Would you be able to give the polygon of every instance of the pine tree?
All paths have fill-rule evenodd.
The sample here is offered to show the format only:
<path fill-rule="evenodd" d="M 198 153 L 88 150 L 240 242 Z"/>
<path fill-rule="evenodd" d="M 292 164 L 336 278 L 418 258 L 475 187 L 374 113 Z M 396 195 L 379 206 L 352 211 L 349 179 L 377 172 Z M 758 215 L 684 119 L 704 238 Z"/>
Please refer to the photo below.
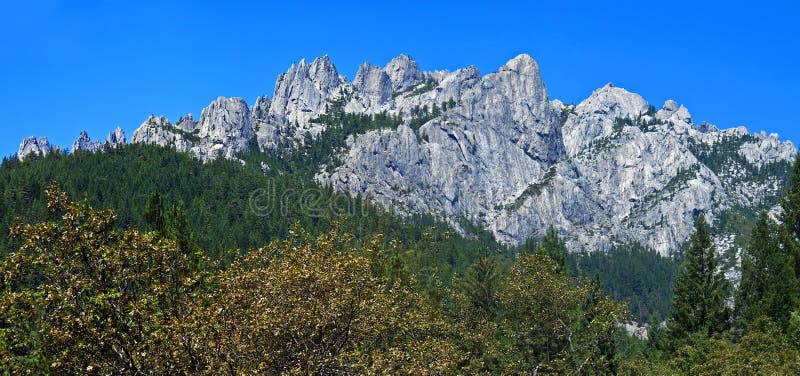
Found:
<path fill-rule="evenodd" d="M 148 202 L 148 206 L 145 215 L 145 219 L 150 228 L 161 233 L 165 231 L 166 222 L 164 214 L 164 206 L 158 191 L 155 191 L 151 196 Z"/>
<path fill-rule="evenodd" d="M 495 314 L 497 306 L 496 297 L 502 275 L 499 264 L 494 257 L 484 256 L 468 267 L 461 283 L 461 287 L 466 295 L 474 306 L 491 316 Z"/>
<path fill-rule="evenodd" d="M 784 194 L 781 201 L 781 205 L 783 212 L 780 217 L 780 221 L 782 224 L 781 240 L 784 248 L 791 254 L 794 260 L 795 276 L 800 279 L 800 156 L 799 154 L 794 164 L 792 176 L 790 182 L 790 188 Z"/>
<path fill-rule="evenodd" d="M 181 203 L 179 204 L 173 204 L 167 214 L 165 227 L 166 231 L 166 236 L 176 241 L 177 244 L 181 251 L 190 256 L 200 249 L 194 237 L 189 224 L 188 219 L 184 205 Z"/>
<path fill-rule="evenodd" d="M 703 216 L 699 216 L 695 223 L 695 231 L 691 238 L 691 243 L 683 269 L 677 280 L 674 291 L 673 308 L 668 327 L 672 344 L 678 343 L 689 335 L 695 333 L 711 336 L 729 329 L 729 310 L 726 306 L 727 282 L 722 273 L 717 270 L 717 262 L 707 224 Z"/>
<path fill-rule="evenodd" d="M 777 226 L 768 216 L 766 212 L 762 212 L 754 227 L 749 244 L 742 257 L 742 279 L 737 298 L 737 322 L 742 328 L 760 316 L 766 316 L 783 327 L 787 326 L 790 313 L 798 301 L 797 282 L 794 272 L 792 257 L 782 249 Z"/>
<path fill-rule="evenodd" d="M 559 237 L 555 228 L 551 225 L 548 229 L 545 235 L 541 240 L 535 252 L 535 254 L 542 256 L 546 256 L 553 260 L 557 265 L 559 272 L 566 273 L 567 253 L 566 247 Z"/>

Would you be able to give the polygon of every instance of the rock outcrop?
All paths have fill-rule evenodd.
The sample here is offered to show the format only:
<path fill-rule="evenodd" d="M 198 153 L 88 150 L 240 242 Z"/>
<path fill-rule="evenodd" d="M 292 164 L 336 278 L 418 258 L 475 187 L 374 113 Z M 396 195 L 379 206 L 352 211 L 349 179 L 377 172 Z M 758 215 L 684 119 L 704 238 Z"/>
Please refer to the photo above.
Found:
<path fill-rule="evenodd" d="M 17 159 L 24 160 L 28 155 L 41 156 L 45 156 L 50 153 L 54 151 L 53 147 L 45 136 L 38 139 L 35 137 L 27 137 L 21 143 L 17 153 Z"/>
<path fill-rule="evenodd" d="M 126 135 L 121 127 L 117 127 L 114 131 L 109 133 L 106 141 L 108 146 L 112 148 L 115 148 L 126 145 L 127 143 Z"/>
<path fill-rule="evenodd" d="M 78 138 L 72 145 L 72 151 L 86 151 L 95 153 L 103 150 L 106 148 L 114 148 L 125 145 L 127 141 L 125 134 L 121 127 L 117 127 L 114 131 L 110 132 L 107 137 L 105 143 L 98 140 L 92 140 L 85 130 L 81 132 Z"/>
<path fill-rule="evenodd" d="M 452 73 L 429 74 L 425 77 L 438 77 L 429 91 L 414 94 L 412 101 L 442 92 L 444 86 L 464 88 L 450 91 L 457 105 L 415 130 L 403 125 L 395 129 L 373 131 L 349 138 L 347 150 L 340 156 L 341 164 L 332 172 L 323 171 L 316 177 L 320 182 L 351 193 L 364 195 L 386 206 L 405 213 L 428 212 L 452 221 L 463 217 L 489 228 L 502 242 L 516 244 L 541 235 L 550 224 L 555 226 L 572 249 L 603 250 L 613 245 L 639 243 L 668 255 L 689 237 L 695 216 L 703 213 L 712 221 L 735 205 L 758 207 L 776 201 L 783 179 L 766 173 L 741 174 L 729 170 L 792 162 L 797 152 L 791 142 L 780 142 L 776 136 L 752 135 L 741 129 L 721 131 L 708 123 L 696 126 L 688 110 L 670 99 L 658 111 L 640 96 L 608 83 L 576 106 L 549 100 L 536 63 L 529 55 L 519 55 L 495 72 L 479 79 L 475 68 Z M 398 110 L 407 99 L 396 91 L 389 110 Z M 738 155 L 747 160 L 748 166 L 738 166 Z M 721 162 L 707 165 L 709 159 Z M 734 153 L 726 153 L 733 145 Z"/>
<path fill-rule="evenodd" d="M 607 83 L 577 105 L 550 100 L 535 59 L 523 54 L 511 59 L 496 72 L 482 76 L 474 66 L 451 71 L 421 72 L 416 62 L 404 54 L 393 59 L 383 68 L 365 62 L 351 83 L 341 76 L 327 55 L 308 64 L 303 59 L 278 78 L 272 98 L 259 97 L 250 108 L 241 98 L 218 98 L 202 111 L 199 121 L 187 114 L 174 125 L 163 117 L 150 116 L 134 133 L 131 142 L 170 146 L 206 161 L 221 157 L 235 160 L 236 154 L 256 145 L 266 151 L 297 148 L 318 138 L 333 124 L 326 124 L 320 115 L 335 113 L 388 114 L 405 122 L 395 127 L 349 134 L 344 150 L 337 151 L 336 163 L 320 167 L 315 180 L 336 189 L 362 195 L 401 214 L 430 213 L 450 222 L 458 230 L 464 219 L 490 230 L 500 241 L 514 245 L 541 234 L 552 224 L 573 250 L 604 250 L 617 244 L 638 243 L 668 255 L 688 238 L 695 217 L 703 213 L 713 222 L 733 210 L 773 209 L 798 150 L 791 142 L 781 142 L 777 135 L 751 134 L 745 127 L 723 130 L 705 122 L 698 125 L 685 107 L 670 99 L 657 110 L 639 95 Z M 45 139 L 28 138 L 20 145 L 19 159 L 33 153 L 47 154 L 52 149 Z M 73 150 L 97 150 L 97 145 L 82 133 Z M 120 128 L 106 140 L 112 147 L 126 142 Z"/>
<path fill-rule="evenodd" d="M 80 133 L 78 139 L 72 143 L 72 152 L 81 151 L 96 152 L 101 150 L 103 146 L 99 141 L 94 141 L 90 138 L 85 130 Z"/>
<path fill-rule="evenodd" d="M 451 218 L 464 217 L 480 222 L 495 215 L 498 203 L 524 190 L 530 182 L 544 179 L 550 169 L 564 154 L 558 115 L 551 107 L 535 61 L 527 55 L 520 55 L 502 67 L 499 72 L 488 75 L 464 92 L 460 99 L 461 103 L 415 131 L 403 124 L 395 130 L 375 131 L 353 138 L 339 168 L 331 174 L 321 174 L 317 179 L 338 189 L 366 195 L 388 206 L 401 205 L 406 212 L 429 212 Z"/>
<path fill-rule="evenodd" d="M 190 152 L 199 159 L 207 161 L 220 157 L 234 159 L 236 153 L 247 149 L 255 138 L 255 133 L 249 108 L 243 99 L 219 97 L 201 112 L 201 118 L 196 122 L 191 114 L 182 117 L 177 125 L 173 125 L 163 116 L 157 117 L 152 115 L 134 132 L 131 142 L 175 147 L 179 151 Z"/>
<path fill-rule="evenodd" d="M 400 91 L 415 85 L 422 79 L 422 75 L 420 74 L 418 64 L 408 56 L 403 53 L 388 63 L 385 70 L 391 81 L 392 87 L 392 91 Z"/>
<path fill-rule="evenodd" d="M 185 132 L 173 126 L 168 119 L 163 116 L 150 115 L 134 132 L 130 143 L 137 143 L 150 144 L 162 146 L 171 146 L 180 151 L 189 151 L 192 145 Z"/>
<path fill-rule="evenodd" d="M 797 152 L 795 146 L 790 142 L 781 142 L 777 134 L 770 134 L 768 137 L 764 131 L 756 134 L 746 142 L 740 146 L 738 153 L 750 163 L 759 167 L 782 161 L 792 160 L 795 156 Z"/>
<path fill-rule="evenodd" d="M 614 131 L 615 119 L 634 118 L 644 114 L 648 111 L 648 103 L 640 96 L 617 87 L 610 83 L 593 92 L 591 96 L 573 108 L 568 109 L 569 113 L 563 129 L 566 151 L 570 156 L 574 156 L 589 145 L 594 140 L 611 135 Z"/>
<path fill-rule="evenodd" d="M 197 129 L 198 123 L 194 118 L 192 114 L 190 113 L 180 118 L 176 124 L 176 127 L 181 131 L 185 133 L 193 133 Z"/>
<path fill-rule="evenodd" d="M 309 121 L 326 112 L 330 104 L 330 100 L 340 93 L 340 87 L 345 84 L 344 78 L 339 76 L 338 72 L 328 56 L 315 59 L 310 65 L 302 59 L 297 65 L 293 64 L 287 73 L 282 74 L 278 79 L 270 106 L 269 115 L 271 122 L 282 125 L 288 124 L 296 128 L 296 134 L 303 135 L 307 132 L 317 136 L 323 128 L 319 126 L 312 126 Z"/>
<path fill-rule="evenodd" d="M 379 67 L 373 66 L 368 63 L 364 63 L 359 69 L 354 81 L 353 85 L 355 92 L 361 95 L 367 102 L 366 107 L 370 107 L 379 106 L 385 103 L 391 98 L 393 90 L 392 87 L 392 82 L 388 74 L 384 70 Z"/>
<path fill-rule="evenodd" d="M 209 160 L 220 156 L 230 159 L 234 158 L 235 153 L 246 150 L 250 142 L 255 136 L 251 121 L 250 112 L 245 101 L 240 98 L 228 98 L 220 97 L 202 111 L 199 124 L 193 132 L 199 139 L 192 151 L 202 159 Z"/>

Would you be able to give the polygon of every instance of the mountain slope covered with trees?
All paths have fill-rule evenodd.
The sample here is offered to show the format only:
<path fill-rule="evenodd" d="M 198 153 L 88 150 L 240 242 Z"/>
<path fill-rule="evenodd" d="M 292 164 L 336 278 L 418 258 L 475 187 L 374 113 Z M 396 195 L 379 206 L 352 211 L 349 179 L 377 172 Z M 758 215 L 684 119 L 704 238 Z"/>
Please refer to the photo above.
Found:
<path fill-rule="evenodd" d="M 653 252 L 629 248 L 589 254 L 569 253 L 553 228 L 543 238 L 512 248 L 497 244 L 490 235 L 474 228 L 463 236 L 451 231 L 450 226 L 425 217 L 398 217 L 347 195 L 336 201 L 334 191 L 315 185 L 301 163 L 308 155 L 241 154 L 245 163 L 223 160 L 201 163 L 187 154 L 156 146 L 131 145 L 103 153 L 52 154 L 41 159 L 6 160 L 0 168 L 3 222 L 10 227 L 5 234 L 0 309 L 0 362 L 6 373 L 191 373 L 422 373 L 435 374 L 480 373 L 659 374 L 796 373 L 800 368 L 799 261 L 797 224 L 800 190 L 796 184 L 783 195 L 780 224 L 762 214 L 743 254 L 741 284 L 736 290 L 722 277 L 706 223 L 700 215 L 682 266 Z M 632 318 L 653 320 L 647 342 L 627 335 L 620 326 Z M 261 195 L 270 184 L 287 191 L 306 189 L 315 193 L 313 206 L 302 196 Z M 330 202 L 355 202 L 359 210 L 330 212 Z M 283 204 L 289 209 L 279 215 L 267 215 L 271 206 L 280 209 Z M 800 164 L 796 164 L 792 182 L 800 181 Z"/>

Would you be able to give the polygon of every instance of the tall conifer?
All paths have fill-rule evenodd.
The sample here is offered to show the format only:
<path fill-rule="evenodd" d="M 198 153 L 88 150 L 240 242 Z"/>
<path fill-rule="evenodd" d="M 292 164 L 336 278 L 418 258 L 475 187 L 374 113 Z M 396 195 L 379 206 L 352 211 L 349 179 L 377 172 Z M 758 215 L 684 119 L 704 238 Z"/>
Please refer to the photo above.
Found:
<path fill-rule="evenodd" d="M 703 216 L 699 216 L 695 223 L 695 231 L 691 238 L 691 244 L 681 273 L 678 277 L 674 291 L 673 306 L 671 317 L 668 323 L 669 334 L 674 343 L 694 333 L 699 333 L 709 336 L 729 329 L 730 310 L 726 307 L 727 287 L 727 282 L 721 272 L 717 270 L 717 262 L 707 223 Z"/>

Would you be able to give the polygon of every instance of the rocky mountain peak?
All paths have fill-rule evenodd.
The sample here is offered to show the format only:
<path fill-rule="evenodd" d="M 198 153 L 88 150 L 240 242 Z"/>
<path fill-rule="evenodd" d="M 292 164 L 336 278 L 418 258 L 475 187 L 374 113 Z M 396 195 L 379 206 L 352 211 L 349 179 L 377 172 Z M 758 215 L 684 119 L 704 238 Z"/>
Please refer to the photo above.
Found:
<path fill-rule="evenodd" d="M 677 111 L 678 107 L 677 102 L 671 99 L 667 100 L 666 100 L 661 109 L 667 112 L 673 112 Z"/>
<path fill-rule="evenodd" d="M 309 78 L 316 84 L 317 89 L 326 94 L 332 93 L 336 88 L 342 84 L 341 78 L 336 68 L 327 54 L 322 57 L 316 58 L 310 65 L 308 71 Z"/>
<path fill-rule="evenodd" d="M 401 54 L 390 61 L 386 66 L 384 70 L 388 75 L 392 83 L 392 90 L 397 91 L 403 90 L 418 83 L 422 78 L 418 65 L 415 61 L 405 54 Z"/>
<path fill-rule="evenodd" d="M 656 118 L 661 120 L 670 122 L 677 126 L 682 126 L 685 128 L 691 127 L 693 123 L 692 117 L 687 108 L 682 105 L 679 106 L 677 102 L 671 99 L 666 101 L 660 110 L 656 114 Z M 708 130 L 712 130 L 709 127 Z"/>
<path fill-rule="evenodd" d="M 23 160 L 30 155 L 35 155 L 44 156 L 56 150 L 52 146 L 46 137 L 42 137 L 38 139 L 32 136 L 24 139 L 20 145 L 17 154 L 17 159 Z"/>
<path fill-rule="evenodd" d="M 208 106 L 202 110 L 201 117 L 196 129 L 196 133 L 198 140 L 194 142 L 193 153 L 200 155 L 202 159 L 207 160 L 222 156 L 226 158 L 233 159 L 236 152 L 245 150 L 255 135 L 254 129 L 252 125 L 250 111 L 245 101 L 239 97 L 229 98 L 220 96 Z"/>
<path fill-rule="evenodd" d="M 429 213 L 451 221 L 457 230 L 456 218 L 465 218 L 493 232 L 500 241 L 516 245 L 554 225 L 572 249 L 602 250 L 616 244 L 639 243 L 667 255 L 689 236 L 696 213 L 706 213 L 712 221 L 731 206 L 762 209 L 759 205 L 772 205 L 785 181 L 782 172 L 798 153 L 791 142 L 781 142 L 776 135 L 750 134 L 745 127 L 721 131 L 706 123 L 696 126 L 687 108 L 669 99 L 657 112 L 639 95 L 608 83 L 575 106 L 550 100 L 536 60 L 523 53 L 509 60 L 493 73 L 482 76 L 474 66 L 452 71 L 420 72 L 416 62 L 402 54 L 382 68 L 365 62 L 352 82 L 345 82 L 328 56 L 296 63 L 277 79 L 273 98 L 259 97 L 251 108 L 240 98 L 219 97 L 203 110 L 198 122 L 189 114 L 174 126 L 166 118 L 150 115 L 134 133 L 131 141 L 175 147 L 205 161 L 220 157 L 236 159 L 236 153 L 250 147 L 255 136 L 262 150 L 272 150 L 314 141 L 330 124 L 315 120 L 333 107 L 355 114 L 386 113 L 406 120 L 405 125 L 349 135 L 345 146 L 336 156 L 335 167 L 321 168 L 315 180 L 339 190 L 360 194 L 401 213 Z M 19 157 L 53 150 L 46 139 L 27 138 L 20 147 Z M 94 145 L 87 135 L 82 134 L 76 150 Z M 125 136 L 121 134 L 109 135 L 109 145 Z"/>
<path fill-rule="evenodd" d="M 646 113 L 650 107 L 647 101 L 638 94 L 630 92 L 622 88 L 614 86 L 611 82 L 596 90 L 586 99 L 577 105 L 575 111 L 588 114 L 595 113 L 623 118 L 628 117 L 634 117 Z"/>
<path fill-rule="evenodd" d="M 163 127 L 169 127 L 172 125 L 171 124 L 167 118 L 162 115 L 163 116 L 156 116 L 152 114 L 145 120 L 144 124 Z"/>
<path fill-rule="evenodd" d="M 615 87 L 611 82 L 594 91 L 588 98 L 571 109 L 562 128 L 565 147 L 568 155 L 574 156 L 595 140 L 612 135 L 615 131 L 615 123 L 617 119 L 635 118 L 649 112 L 649 104 L 639 95 L 628 91 L 623 88 Z"/>
<path fill-rule="evenodd" d="M 259 96 L 256 100 L 255 104 L 251 107 L 251 114 L 254 119 L 265 120 L 268 118 L 270 104 L 271 102 L 269 98 L 265 96 Z"/>
<path fill-rule="evenodd" d="M 341 159 L 342 165 L 331 174 L 321 173 L 317 180 L 341 190 L 360 193 L 405 212 L 442 213 L 450 217 L 493 218 L 504 201 L 516 196 L 531 184 L 545 178 L 549 170 L 563 154 L 559 120 L 549 101 L 536 64 L 532 59 L 523 56 L 514 59 L 497 71 L 482 78 L 473 66 L 450 73 L 442 73 L 441 81 L 417 85 L 415 92 L 433 86 L 427 91 L 414 95 L 400 94 L 395 103 L 401 108 L 417 106 L 425 100 L 434 100 L 437 105 L 451 98 L 456 104 L 442 115 L 429 121 L 416 131 L 405 125 L 389 130 L 376 131 L 354 137 L 347 152 Z"/>
<path fill-rule="evenodd" d="M 797 157 L 797 150 L 794 144 L 790 141 L 781 142 L 778 135 L 773 133 L 768 135 L 763 131 L 752 135 L 752 140 L 741 145 L 738 151 L 739 155 L 743 157 L 750 163 L 759 167 L 778 162 L 785 161 L 791 162 Z"/>
<path fill-rule="evenodd" d="M 132 143 L 139 143 L 152 144 L 175 147 L 177 150 L 190 152 L 203 161 L 207 161 L 220 157 L 235 159 L 235 153 L 246 149 L 255 136 L 250 111 L 245 101 L 241 98 L 228 98 L 220 96 L 202 110 L 200 120 L 196 122 L 191 114 L 184 116 L 176 126 L 172 126 L 168 119 L 151 115 L 133 134 Z"/>
<path fill-rule="evenodd" d="M 367 106 L 381 105 L 387 101 L 392 97 L 392 82 L 389 75 L 382 69 L 367 62 L 365 62 L 359 69 L 353 82 L 353 86 L 356 92 L 362 95 L 368 102 Z"/>
<path fill-rule="evenodd" d="M 221 141 L 226 139 L 231 136 L 237 136 L 242 134 L 246 134 L 252 137 L 252 128 L 250 125 L 249 109 L 245 101 L 241 98 L 228 98 L 220 96 L 208 106 L 201 111 L 201 118 L 197 126 L 197 130 L 199 138 L 208 138 L 212 140 Z"/>
<path fill-rule="evenodd" d="M 316 59 L 308 66 L 303 59 L 297 66 L 293 65 L 288 72 L 281 75 L 276 82 L 274 94 L 270 105 L 269 116 L 272 121 L 281 124 L 297 125 L 300 129 L 307 127 L 310 120 L 316 117 L 324 111 L 328 99 L 338 92 L 339 87 L 344 84 L 344 80 L 339 76 L 338 72 L 328 56 L 324 56 Z"/>
<path fill-rule="evenodd" d="M 542 110 L 549 105 L 547 92 L 541 78 L 537 63 L 528 55 L 523 54 L 511 59 L 496 72 L 487 75 L 481 79 L 481 84 L 467 93 L 466 97 L 482 97 L 486 99 L 490 98 L 494 100 L 504 99 L 511 102 L 506 104 L 500 103 L 491 103 L 491 105 L 509 106 L 519 102 L 524 102 L 536 106 L 527 110 Z M 490 110 L 484 107 L 475 110 Z"/>
<path fill-rule="evenodd" d="M 189 113 L 185 115 L 177 122 L 176 127 L 184 132 L 188 132 L 189 133 L 194 132 L 197 128 L 198 122 L 194 119 L 193 114 Z"/>
<path fill-rule="evenodd" d="M 98 141 L 92 141 L 85 130 L 82 130 L 78 138 L 72 145 L 72 151 L 83 151 L 96 152 L 102 149 L 102 144 Z"/>
<path fill-rule="evenodd" d="M 520 54 L 510 60 L 499 69 L 499 71 L 511 71 L 515 72 L 519 74 L 524 74 L 534 76 L 538 76 L 540 75 L 538 64 L 530 55 L 526 54 Z"/>
<path fill-rule="evenodd" d="M 452 111 L 471 122 L 493 127 L 508 138 L 514 140 L 531 156 L 539 160 L 551 162 L 559 158 L 563 152 L 563 145 L 558 116 L 551 105 L 536 62 L 529 55 L 519 55 L 501 67 L 497 72 L 489 74 L 482 78 L 479 83 L 465 92 L 461 99 L 462 104 Z"/>
<path fill-rule="evenodd" d="M 109 146 L 113 148 L 124 145 L 127 143 L 126 135 L 121 127 L 117 127 L 113 132 L 110 132 L 106 140 Z"/>
<path fill-rule="evenodd" d="M 167 118 L 163 116 L 156 116 L 151 114 L 134 132 L 132 136 L 131 143 L 137 143 L 152 144 L 164 146 L 171 146 L 181 151 L 188 151 L 188 144 L 181 135 L 177 133 Z"/>

